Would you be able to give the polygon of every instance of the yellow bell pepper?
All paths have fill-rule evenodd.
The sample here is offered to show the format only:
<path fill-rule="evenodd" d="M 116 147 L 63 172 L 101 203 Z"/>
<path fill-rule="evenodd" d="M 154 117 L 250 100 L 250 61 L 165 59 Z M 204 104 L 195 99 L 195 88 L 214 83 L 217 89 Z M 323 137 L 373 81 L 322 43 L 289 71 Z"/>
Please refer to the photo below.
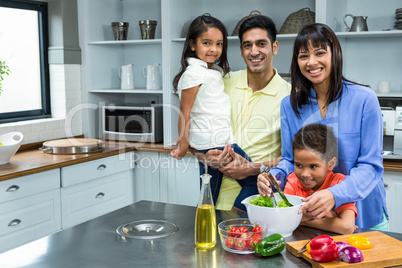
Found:
<path fill-rule="evenodd" d="M 371 243 L 368 238 L 363 236 L 357 235 L 353 235 L 348 238 L 348 244 L 361 250 L 364 249 L 369 249 L 374 247 Z"/>

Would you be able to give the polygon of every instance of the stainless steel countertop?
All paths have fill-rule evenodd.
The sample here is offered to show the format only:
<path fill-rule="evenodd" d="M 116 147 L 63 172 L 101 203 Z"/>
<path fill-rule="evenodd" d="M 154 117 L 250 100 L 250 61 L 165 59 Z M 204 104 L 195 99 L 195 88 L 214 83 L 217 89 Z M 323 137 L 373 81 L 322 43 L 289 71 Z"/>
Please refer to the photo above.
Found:
<path fill-rule="evenodd" d="M 194 245 L 194 224 L 196 208 L 194 207 L 146 201 L 141 201 L 89 221 L 11 250 L 0 255 L 0 267 L 76 268 L 129 267 L 217 267 L 312 267 L 309 263 L 302 259 L 294 256 L 285 250 L 278 255 L 266 258 L 261 257 L 256 254 L 240 255 L 227 252 L 221 247 L 219 236 L 216 248 L 209 250 L 196 249 Z M 152 240 L 127 238 L 118 235 L 115 230 L 119 225 L 138 220 L 165 220 L 179 225 L 179 231 L 169 236 Z M 326 233 L 311 228 L 299 227 L 291 237 L 287 237 L 285 241 L 290 241 L 308 239 L 317 232 Z M 247 218 L 246 214 L 223 211 L 217 211 L 217 222 L 228 219 L 237 218 Z M 387 234 L 402 241 L 402 234 L 388 233 Z"/>

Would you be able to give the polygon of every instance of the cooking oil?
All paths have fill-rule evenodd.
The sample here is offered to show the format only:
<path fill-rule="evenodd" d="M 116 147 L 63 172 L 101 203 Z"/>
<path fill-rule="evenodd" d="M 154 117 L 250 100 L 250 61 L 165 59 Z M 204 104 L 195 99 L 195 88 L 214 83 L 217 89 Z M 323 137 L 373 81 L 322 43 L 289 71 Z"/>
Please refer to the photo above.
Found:
<path fill-rule="evenodd" d="M 196 247 L 208 249 L 216 246 L 217 235 L 216 224 L 216 215 L 210 187 L 210 180 L 211 176 L 207 172 L 207 164 L 205 161 L 205 174 L 201 175 L 202 183 L 200 195 L 196 213 L 195 226 L 195 243 Z"/>
<path fill-rule="evenodd" d="M 216 220 L 215 207 L 212 205 L 202 205 L 197 207 L 196 217 L 195 232 L 196 236 L 195 239 L 195 243 L 197 247 L 206 248 L 211 248 L 215 247 L 216 243 Z"/>

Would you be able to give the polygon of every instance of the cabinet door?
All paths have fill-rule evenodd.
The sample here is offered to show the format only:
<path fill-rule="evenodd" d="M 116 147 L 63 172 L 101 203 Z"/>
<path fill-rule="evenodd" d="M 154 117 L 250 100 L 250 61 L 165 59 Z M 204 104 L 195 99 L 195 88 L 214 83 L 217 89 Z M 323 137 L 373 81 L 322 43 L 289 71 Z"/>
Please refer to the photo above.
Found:
<path fill-rule="evenodd" d="M 62 188 L 61 193 L 62 201 L 61 199 L 63 220 L 62 223 L 63 228 L 67 228 L 102 215 L 133 203 L 133 174 L 132 170 L 128 170 L 112 175 L 87 182 L 78 184 L 68 187 Z"/>
<path fill-rule="evenodd" d="M 402 176 L 401 172 L 385 171 L 383 175 L 385 190 L 386 188 L 386 197 L 387 207 L 389 215 L 389 231 L 402 233 L 402 215 L 400 211 L 400 204 L 402 204 Z"/>
<path fill-rule="evenodd" d="M 142 200 L 155 201 L 161 201 L 160 196 L 160 168 L 159 153 L 153 152 L 138 151 L 134 153 L 134 161 L 135 165 L 134 172 L 134 198 L 135 202 Z"/>
<path fill-rule="evenodd" d="M 60 190 L 56 189 L 22 198 L 0 204 L 0 252 L 7 250 L 45 236 L 57 231 L 61 229 L 60 195 Z"/>

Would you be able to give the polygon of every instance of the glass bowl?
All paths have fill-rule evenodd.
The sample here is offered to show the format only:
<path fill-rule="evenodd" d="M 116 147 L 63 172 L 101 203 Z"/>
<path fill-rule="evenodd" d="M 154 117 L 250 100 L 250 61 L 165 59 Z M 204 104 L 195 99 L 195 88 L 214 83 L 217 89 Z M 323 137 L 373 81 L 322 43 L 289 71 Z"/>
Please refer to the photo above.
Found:
<path fill-rule="evenodd" d="M 266 232 L 262 229 L 262 233 L 252 233 L 253 229 L 256 225 L 251 223 L 248 218 L 241 218 L 237 219 L 232 219 L 223 221 L 218 224 L 218 230 L 220 237 L 222 247 L 227 251 L 232 253 L 241 254 L 250 254 L 255 252 L 252 246 L 252 242 L 258 242 L 265 237 Z M 232 227 L 240 227 L 242 226 L 246 227 L 248 231 L 245 233 L 234 234 L 230 231 Z"/>

